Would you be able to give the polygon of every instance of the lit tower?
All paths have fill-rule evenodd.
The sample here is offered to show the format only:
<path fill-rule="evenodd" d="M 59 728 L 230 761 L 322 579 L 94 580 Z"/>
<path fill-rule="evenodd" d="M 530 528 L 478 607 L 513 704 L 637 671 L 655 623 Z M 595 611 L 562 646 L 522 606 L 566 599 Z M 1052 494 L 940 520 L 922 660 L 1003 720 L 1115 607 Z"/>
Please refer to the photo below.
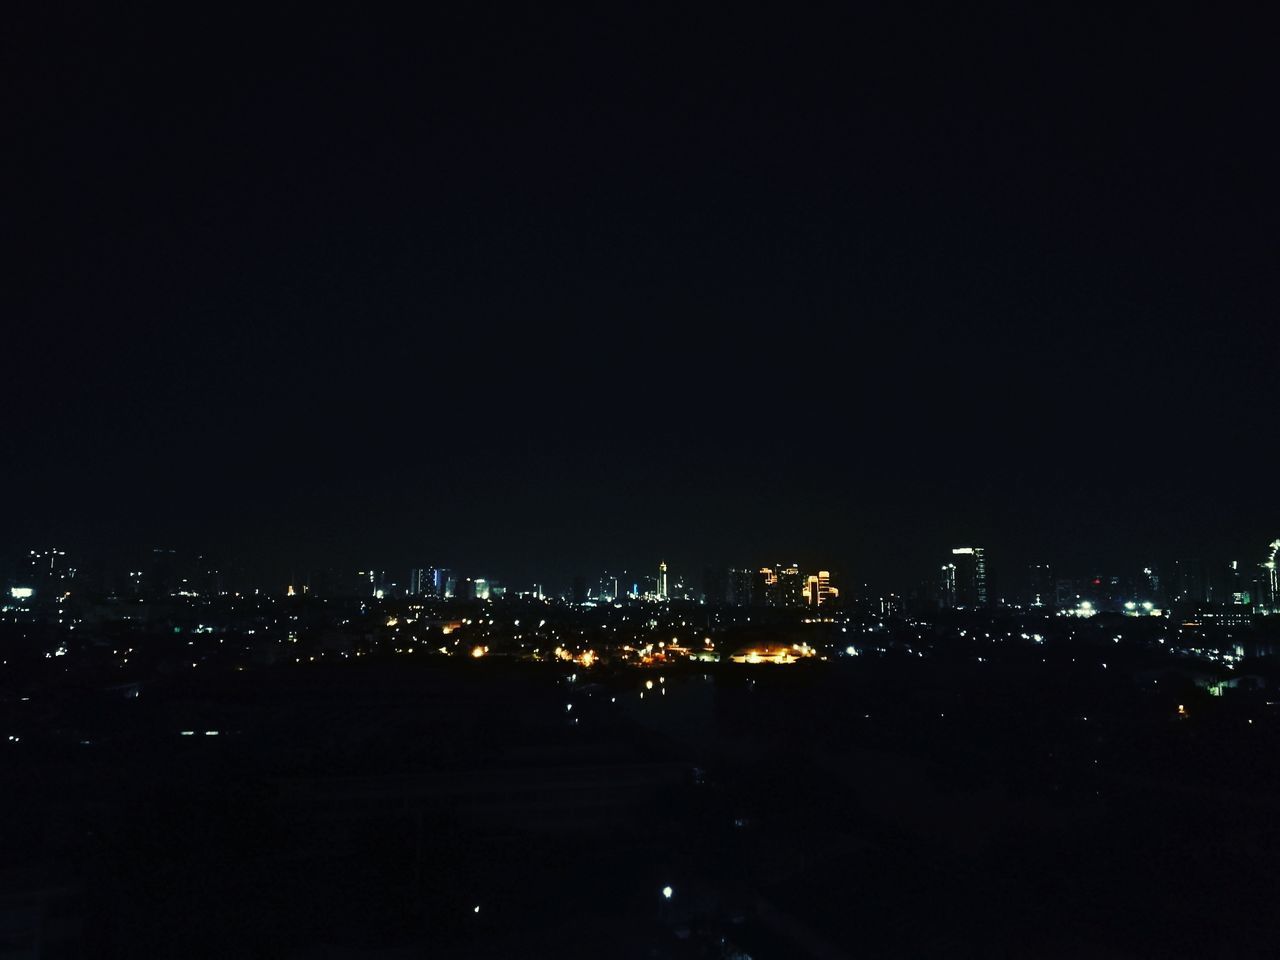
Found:
<path fill-rule="evenodd" d="M 808 577 L 803 592 L 803 596 L 807 604 L 812 607 L 819 607 L 838 597 L 839 591 L 830 584 L 831 575 L 829 571 L 822 570 Z"/>
<path fill-rule="evenodd" d="M 657 583 L 657 591 L 660 598 L 664 599 L 668 599 L 668 582 L 667 565 L 664 561 L 660 561 L 658 578 Z"/>
<path fill-rule="evenodd" d="M 1277 568 L 1277 555 L 1280 550 L 1280 539 L 1270 542 L 1268 559 L 1262 564 L 1264 570 L 1263 601 L 1271 612 L 1275 612 L 1280 602 L 1280 572 Z"/>

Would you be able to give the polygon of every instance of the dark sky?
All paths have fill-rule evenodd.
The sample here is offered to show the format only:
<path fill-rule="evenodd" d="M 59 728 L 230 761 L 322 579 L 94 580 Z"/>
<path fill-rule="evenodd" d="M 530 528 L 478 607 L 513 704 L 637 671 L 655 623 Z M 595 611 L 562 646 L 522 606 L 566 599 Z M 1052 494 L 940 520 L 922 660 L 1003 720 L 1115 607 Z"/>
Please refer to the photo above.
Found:
<path fill-rule="evenodd" d="M 1276 74 L 1263 25 L 1163 3 L 1089 12 L 1040 3 L 988 14 L 965 4 L 836 15 L 616 5 L 584 17 L 541 8 L 459 5 L 416 21 L 301 6 L 271 14 L 174 3 L 152 9 L 27 12 L 5 31 L 7 232 L 17 247 L 5 261 L 3 377 L 6 507 L 0 549 L 59 542 L 88 552 L 163 545 L 212 551 L 268 572 L 291 566 L 441 563 L 514 581 L 670 560 L 681 569 L 791 557 L 883 582 L 916 578 L 958 541 L 986 543 L 996 571 L 1043 557 L 1084 572 L 1191 554 L 1252 560 L 1280 530 L 1276 480 Z"/>

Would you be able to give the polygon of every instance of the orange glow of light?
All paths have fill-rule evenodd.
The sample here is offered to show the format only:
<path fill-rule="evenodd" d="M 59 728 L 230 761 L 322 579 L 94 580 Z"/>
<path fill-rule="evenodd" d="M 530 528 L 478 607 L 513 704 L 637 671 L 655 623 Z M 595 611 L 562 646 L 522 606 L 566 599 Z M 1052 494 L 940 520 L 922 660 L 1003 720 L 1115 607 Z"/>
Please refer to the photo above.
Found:
<path fill-rule="evenodd" d="M 578 656 L 577 662 L 584 667 L 590 667 L 596 661 L 597 657 L 593 650 L 587 650 Z"/>
<path fill-rule="evenodd" d="M 471 654 L 472 658 L 480 658 L 485 656 L 488 652 L 488 646 L 477 646 L 472 649 Z"/>

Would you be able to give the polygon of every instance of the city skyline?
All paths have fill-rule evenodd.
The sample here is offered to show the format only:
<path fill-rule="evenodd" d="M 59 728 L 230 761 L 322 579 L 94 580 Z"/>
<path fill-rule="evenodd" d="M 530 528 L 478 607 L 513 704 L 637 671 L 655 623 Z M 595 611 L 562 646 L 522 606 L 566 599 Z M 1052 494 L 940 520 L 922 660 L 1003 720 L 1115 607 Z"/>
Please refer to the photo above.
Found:
<path fill-rule="evenodd" d="M 165 548 L 137 551 L 125 565 L 52 547 L 27 551 L 25 555 L 0 555 L 0 578 L 14 597 L 30 597 L 35 583 L 73 585 L 100 595 L 150 596 L 188 591 L 192 597 L 244 590 L 335 597 L 499 599 L 508 595 L 567 599 L 572 601 L 640 599 L 694 601 L 709 605 L 816 606 L 840 603 L 841 589 L 853 605 L 875 604 L 891 596 L 895 607 L 917 611 L 937 609 L 1065 609 L 1084 597 L 1105 598 L 1108 606 L 1119 609 L 1125 600 L 1158 604 L 1212 603 L 1269 610 L 1277 601 L 1277 556 L 1280 540 L 1271 540 L 1254 559 L 1185 557 L 1118 570 L 1095 564 L 1073 567 L 1043 561 L 1026 564 L 997 564 L 995 576 L 989 573 L 986 547 L 973 545 L 944 549 L 942 566 L 897 583 L 863 570 L 830 571 L 827 564 L 702 565 L 700 570 L 669 569 L 664 559 L 647 571 L 616 566 L 595 572 L 544 572 L 532 581 L 511 581 L 484 563 L 473 569 L 440 565 L 397 568 L 378 563 L 357 569 L 320 565 L 294 565 L 287 574 L 255 578 L 245 566 L 202 554 Z"/>

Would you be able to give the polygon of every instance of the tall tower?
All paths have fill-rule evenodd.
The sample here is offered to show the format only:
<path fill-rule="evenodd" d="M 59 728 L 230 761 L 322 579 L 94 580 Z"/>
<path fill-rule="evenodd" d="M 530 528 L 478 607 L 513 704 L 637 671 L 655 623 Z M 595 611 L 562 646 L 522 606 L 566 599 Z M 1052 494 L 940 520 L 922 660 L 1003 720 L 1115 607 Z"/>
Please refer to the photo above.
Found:
<path fill-rule="evenodd" d="M 955 603 L 957 607 L 974 608 L 985 607 L 987 603 L 987 593 L 984 549 L 980 547 L 960 547 L 952 549 L 953 561 L 955 568 Z"/>
<path fill-rule="evenodd" d="M 811 607 L 819 607 L 838 597 L 839 591 L 830 584 L 831 576 L 829 571 L 822 570 L 815 574 L 809 576 L 803 589 L 803 596 L 807 604 Z"/>
<path fill-rule="evenodd" d="M 660 598 L 664 599 L 668 599 L 668 582 L 667 565 L 664 561 L 660 561 L 657 583 L 657 591 Z"/>

